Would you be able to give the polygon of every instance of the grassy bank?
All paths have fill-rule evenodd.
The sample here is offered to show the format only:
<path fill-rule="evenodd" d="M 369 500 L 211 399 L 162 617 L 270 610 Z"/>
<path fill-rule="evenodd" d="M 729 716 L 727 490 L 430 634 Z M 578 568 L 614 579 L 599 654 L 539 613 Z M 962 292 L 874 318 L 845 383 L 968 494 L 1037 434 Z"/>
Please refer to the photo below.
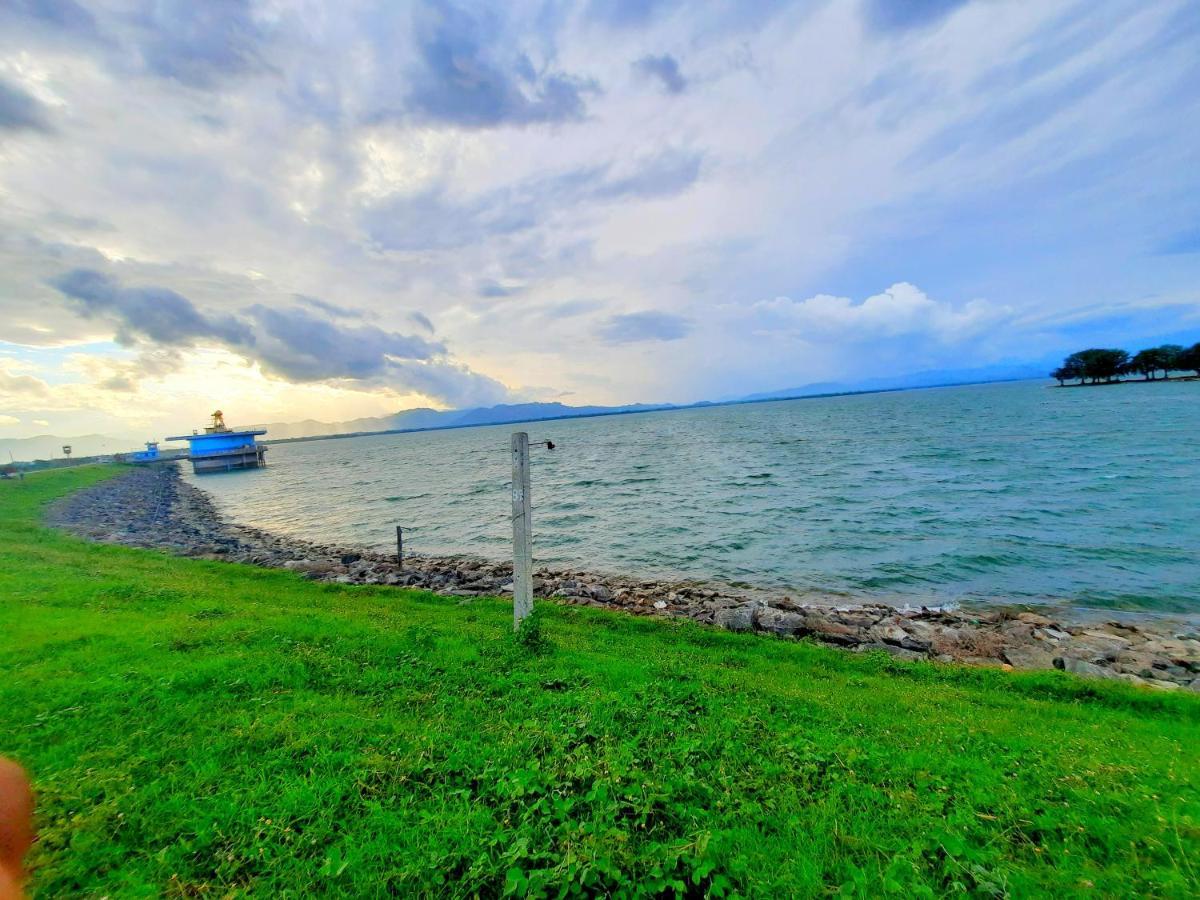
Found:
<path fill-rule="evenodd" d="M 40 896 L 86 895 L 539 894 L 552 889 L 694 894 L 1032 894 L 1041 892 L 1195 896 L 1200 887 L 1200 698 L 1083 681 L 1057 673 L 1014 674 L 918 664 L 569 607 L 543 607 L 545 646 L 521 646 L 509 634 L 511 608 L 502 601 L 459 602 L 418 592 L 310 583 L 292 574 L 83 543 L 39 525 L 44 502 L 112 473 L 88 467 L 0 483 L 0 750 L 31 768 L 41 798 L 35 885 Z"/>

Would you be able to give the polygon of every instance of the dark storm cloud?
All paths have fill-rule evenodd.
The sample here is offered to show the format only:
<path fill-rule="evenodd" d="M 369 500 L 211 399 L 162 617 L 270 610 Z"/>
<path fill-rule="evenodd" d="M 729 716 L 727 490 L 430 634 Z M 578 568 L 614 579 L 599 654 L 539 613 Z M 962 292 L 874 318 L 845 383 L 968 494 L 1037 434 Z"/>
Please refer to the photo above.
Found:
<path fill-rule="evenodd" d="M 50 130 L 45 107 L 37 100 L 14 85 L 0 78 L 0 130 L 28 130 L 45 132 Z"/>
<path fill-rule="evenodd" d="M 652 311 L 644 311 L 633 313 L 610 316 L 601 327 L 599 332 L 601 337 L 608 343 L 619 344 L 649 341 L 669 341 L 681 339 L 691 331 L 691 324 L 688 319 L 674 314 Z"/>
<path fill-rule="evenodd" d="M 864 0 L 864 16 L 869 27 L 878 32 L 898 32 L 931 25 L 943 19 L 959 7 L 964 5 L 970 0 Z"/>
<path fill-rule="evenodd" d="M 409 251 L 458 248 L 520 233 L 550 222 L 563 211 L 588 203 L 603 203 L 628 199 L 651 199 L 677 195 L 698 180 L 702 158 L 700 154 L 677 150 L 668 150 L 646 160 L 640 160 L 626 173 L 611 174 L 612 165 L 584 167 L 556 175 L 533 178 L 483 194 L 467 202 L 455 202 L 442 189 L 386 200 L 364 212 L 364 223 L 374 242 L 387 249 Z M 479 285 L 480 295 L 492 297 L 506 296 L 510 289 L 486 280 Z"/>
<path fill-rule="evenodd" d="M 240 317 L 204 315 L 187 297 L 164 287 L 126 287 L 107 273 L 78 267 L 49 281 L 87 318 L 105 318 L 113 323 L 119 341 L 144 347 L 136 366 L 112 374 L 106 388 L 125 391 L 124 382 L 146 373 L 158 374 L 176 367 L 180 358 L 169 349 L 207 341 L 260 364 L 264 371 L 294 382 L 353 380 L 417 391 L 448 403 L 507 397 L 504 385 L 447 359 L 444 344 L 366 324 L 346 326 L 297 307 L 275 309 L 259 304 L 245 308 Z M 414 311 L 408 317 L 432 334 L 433 324 L 422 314 Z"/>
<path fill-rule="evenodd" d="M 461 8 L 443 0 L 430 0 L 417 11 L 416 48 L 421 63 L 415 70 L 407 103 L 408 111 L 423 119 L 466 127 L 483 127 L 577 120 L 585 116 L 585 96 L 598 88 L 592 81 L 567 74 L 537 69 L 528 56 L 515 48 L 509 40 L 497 39 L 501 23 L 485 13 Z"/>
<path fill-rule="evenodd" d="M 117 327 L 117 339 L 129 344 L 139 337 L 164 345 L 189 345 L 200 339 L 212 339 L 229 346 L 238 347 L 253 345 L 255 338 L 245 323 L 231 316 L 206 317 L 185 297 L 169 289 L 160 287 L 124 287 L 109 275 L 92 269 L 74 269 L 52 279 L 50 283 L 71 300 L 87 318 L 103 317 L 113 320 Z"/>
<path fill-rule="evenodd" d="M 266 368 L 295 381 L 316 381 L 341 378 L 363 380 L 378 378 L 387 374 L 391 359 L 427 360 L 446 351 L 444 347 L 419 337 L 390 332 L 371 325 L 344 327 L 299 309 L 275 309 L 256 304 L 247 311 L 259 325 L 259 338 L 256 357 Z"/>
<path fill-rule="evenodd" d="M 641 58 L 632 64 L 635 71 L 641 76 L 657 80 L 668 93 L 677 94 L 682 93 L 686 88 L 687 82 L 680 70 L 677 60 L 669 54 L 657 55 L 648 55 Z"/>

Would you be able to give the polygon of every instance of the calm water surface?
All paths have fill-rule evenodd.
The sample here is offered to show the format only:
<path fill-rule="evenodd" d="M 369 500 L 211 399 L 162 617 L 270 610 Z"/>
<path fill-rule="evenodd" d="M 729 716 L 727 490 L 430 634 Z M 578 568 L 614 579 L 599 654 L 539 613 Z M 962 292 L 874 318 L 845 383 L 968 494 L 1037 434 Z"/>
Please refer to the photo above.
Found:
<path fill-rule="evenodd" d="M 554 439 L 557 451 L 533 451 L 535 555 L 538 562 L 633 574 L 685 576 L 792 591 L 898 602 L 1040 602 L 1200 613 L 1200 382 L 1060 390 L 1028 382 L 782 402 L 530 424 L 531 440 Z M 394 526 L 401 523 L 414 552 L 475 554 L 501 559 L 511 552 L 509 425 L 483 428 L 273 445 L 265 469 L 197 479 L 231 518 L 314 540 L 394 549 Z"/>

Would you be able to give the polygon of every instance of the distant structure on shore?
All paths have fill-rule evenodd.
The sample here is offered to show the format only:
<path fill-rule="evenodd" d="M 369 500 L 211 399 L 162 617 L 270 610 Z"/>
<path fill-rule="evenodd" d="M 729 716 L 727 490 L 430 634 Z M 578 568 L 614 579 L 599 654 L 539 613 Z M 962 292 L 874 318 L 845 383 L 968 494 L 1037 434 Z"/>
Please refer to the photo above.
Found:
<path fill-rule="evenodd" d="M 134 452 L 129 458 L 132 463 L 139 464 L 145 464 L 159 461 L 161 458 L 158 447 L 158 442 L 151 441 L 145 443 L 145 450 Z"/>
<path fill-rule="evenodd" d="M 195 474 L 229 471 L 236 469 L 255 468 L 265 465 L 264 456 L 267 448 L 257 444 L 256 437 L 266 433 L 266 429 L 234 430 L 226 426 L 222 411 L 218 410 L 212 414 L 212 424 L 204 428 L 203 432 L 194 432 L 190 435 L 167 437 L 168 441 L 185 440 L 189 442 L 189 454 Z"/>

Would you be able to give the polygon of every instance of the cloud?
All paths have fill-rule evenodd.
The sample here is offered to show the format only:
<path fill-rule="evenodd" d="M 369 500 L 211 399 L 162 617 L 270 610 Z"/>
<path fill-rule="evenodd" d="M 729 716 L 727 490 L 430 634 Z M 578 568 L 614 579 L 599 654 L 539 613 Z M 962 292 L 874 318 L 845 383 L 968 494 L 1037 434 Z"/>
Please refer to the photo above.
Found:
<path fill-rule="evenodd" d="M 3 414 L 0 414 L 0 426 L 8 426 L 20 424 L 21 420 L 15 417 Z"/>
<path fill-rule="evenodd" d="M 295 294 L 294 298 L 300 303 L 332 316 L 351 319 L 363 319 L 366 315 L 363 311 L 333 304 L 318 298 L 302 294 Z"/>
<path fill-rule="evenodd" d="M 259 339 L 256 356 L 266 369 L 294 381 L 318 381 L 334 379 L 370 380 L 386 376 L 394 359 L 425 360 L 444 353 L 444 347 L 417 337 L 387 331 L 371 325 L 352 327 L 341 326 L 298 309 L 276 309 L 257 304 L 247 311 L 259 325 Z"/>
<path fill-rule="evenodd" d="M 23 130 L 46 132 L 51 130 L 44 105 L 16 86 L 0 78 L 0 130 L 16 131 Z"/>
<path fill-rule="evenodd" d="M 74 0 L 5 0 L 5 12 L 17 16 L 23 16 L 59 30 L 89 36 L 94 35 L 97 30 L 96 21 L 92 14 Z"/>
<path fill-rule="evenodd" d="M 246 324 L 230 316 L 206 317 L 185 297 L 169 289 L 160 287 L 123 287 L 111 276 L 95 270 L 78 268 L 52 278 L 50 283 L 74 302 L 81 313 L 88 318 L 103 317 L 116 322 L 118 341 L 131 344 L 138 336 L 163 345 L 190 346 L 198 340 L 209 339 L 234 347 L 246 346 L 254 344 L 254 336 Z"/>
<path fill-rule="evenodd" d="M 143 347 L 132 360 L 107 356 L 91 356 L 80 354 L 73 356 L 66 368 L 80 373 L 98 388 L 119 393 L 135 393 L 147 386 L 148 382 L 160 380 L 181 370 L 185 365 L 182 354 L 174 347 Z"/>
<path fill-rule="evenodd" d="M 391 368 L 399 381 L 417 393 L 442 400 L 457 408 L 493 405 L 512 400 L 512 395 L 508 388 L 497 380 L 471 370 L 464 365 L 444 360 L 415 361 L 411 360 L 397 360 L 391 362 Z"/>
<path fill-rule="evenodd" d="M 673 94 L 680 94 L 686 89 L 687 81 L 681 73 L 677 60 L 669 54 L 657 55 L 648 55 L 641 58 L 632 64 L 635 71 L 646 78 L 656 79 L 667 92 Z"/>
<path fill-rule="evenodd" d="M 37 419 L 32 419 L 31 422 L 34 425 L 41 427 L 49 427 L 50 423 L 48 420 L 39 418 Z"/>
<path fill-rule="evenodd" d="M 858 304 L 849 298 L 822 294 L 798 301 L 785 297 L 755 303 L 750 309 L 761 327 L 801 338 L 816 340 L 833 338 L 849 342 L 868 342 L 882 339 L 924 336 L 948 343 L 954 343 L 978 336 L 1013 317 L 1012 310 L 980 300 L 973 300 L 959 306 L 934 300 L 912 284 L 900 282 Z"/>
<path fill-rule="evenodd" d="M 263 371 L 293 383 L 358 383 L 364 387 L 414 391 L 451 405 L 482 397 L 508 397 L 506 386 L 449 359 L 444 344 L 366 324 L 344 325 L 299 307 L 277 308 L 257 303 L 243 310 L 241 316 L 206 316 L 185 296 L 164 287 L 127 287 L 103 272 L 76 268 L 50 280 L 87 317 L 101 316 L 115 323 L 119 340 L 130 345 L 142 339 L 151 343 L 132 363 L 95 359 L 85 368 L 101 389 L 128 393 L 137 390 L 143 380 L 170 373 L 180 360 L 172 349 L 205 343 L 227 349 L 261 366 Z M 32 390 L 37 379 L 0 372 L 0 378 Z M 420 313 L 409 314 L 429 332 L 433 324 Z M 0 379 L 0 390 L 8 386 Z"/>
<path fill-rule="evenodd" d="M 255 16 L 248 0 L 221 0 L 217 2 L 195 2 L 191 0 L 159 0 L 145 7 L 134 19 L 139 27 L 137 42 L 145 68 L 152 74 L 173 80 L 191 88 L 210 89 L 231 77 L 269 69 L 261 48 L 269 35 Z"/>
<path fill-rule="evenodd" d="M 679 0 L 590 0 L 587 7 L 587 13 L 589 18 L 615 28 L 629 28 L 645 26 L 662 13 L 678 4 Z"/>
<path fill-rule="evenodd" d="M 864 17 L 869 27 L 878 32 L 891 32 L 904 31 L 933 25 L 949 15 L 970 0 L 863 0 Z"/>
<path fill-rule="evenodd" d="M 12 373 L 0 367 L 0 394 L 8 403 L 17 403 L 45 397 L 49 394 L 49 388 L 45 381 L 34 376 Z"/>
<path fill-rule="evenodd" d="M 493 17 L 477 18 L 469 11 L 442 0 L 431 0 L 420 5 L 416 13 L 416 49 L 421 62 L 412 73 L 407 110 L 421 119 L 472 128 L 580 120 L 586 112 L 585 96 L 598 90 L 592 80 L 537 68 L 527 55 L 514 48 L 511 40 L 496 37 L 501 24 Z"/>
<path fill-rule="evenodd" d="M 614 315 L 608 318 L 601 326 L 599 332 L 602 339 L 609 343 L 619 344 L 649 341 L 671 341 L 683 338 L 690 332 L 692 327 L 690 321 L 682 316 L 656 311 L 643 311 L 634 313 Z"/>
<path fill-rule="evenodd" d="M 435 328 L 431 320 L 425 315 L 419 311 L 411 311 L 408 315 L 409 320 L 416 324 L 431 334 L 435 334 Z"/>
<path fill-rule="evenodd" d="M 494 279 L 483 279 L 476 283 L 476 292 L 479 296 L 487 298 L 502 298 L 510 296 L 520 291 L 521 287 L 508 286 Z"/>
<path fill-rule="evenodd" d="M 572 169 L 552 175 L 538 175 L 466 200 L 456 200 L 442 188 L 387 198 L 365 209 L 361 217 L 373 240 L 386 249 L 412 251 L 457 248 L 480 244 L 492 239 L 512 236 L 548 224 L 565 209 L 576 211 L 588 205 L 635 199 L 658 199 L 682 193 L 699 179 L 702 160 L 701 154 L 670 147 L 615 171 L 613 163 Z M 503 297 L 512 289 L 491 279 L 480 283 L 482 296 Z"/>
<path fill-rule="evenodd" d="M 632 197 L 647 199 L 675 196 L 688 188 L 698 180 L 702 161 L 701 154 L 675 149 L 667 149 L 648 159 L 641 160 L 632 173 L 607 180 L 596 187 L 594 194 L 598 198 L 617 199 Z"/>

